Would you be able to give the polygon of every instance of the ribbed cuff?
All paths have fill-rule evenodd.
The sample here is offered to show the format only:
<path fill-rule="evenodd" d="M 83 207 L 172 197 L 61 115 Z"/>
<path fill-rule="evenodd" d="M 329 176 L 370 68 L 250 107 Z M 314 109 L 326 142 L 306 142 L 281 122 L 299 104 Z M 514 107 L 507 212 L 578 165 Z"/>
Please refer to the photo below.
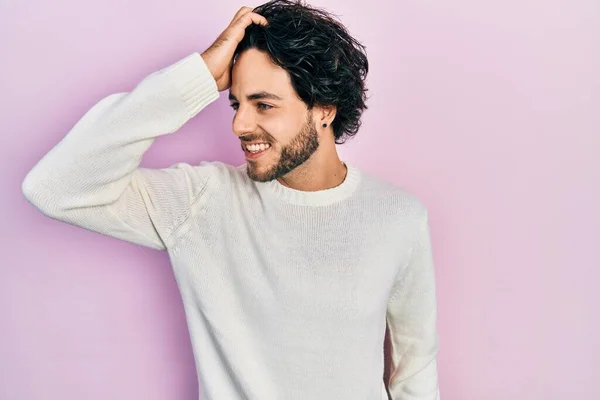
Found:
<path fill-rule="evenodd" d="M 216 82 L 199 52 L 195 52 L 160 71 L 160 72 L 168 77 L 173 83 L 181 95 L 185 102 L 189 119 L 193 118 L 196 114 L 206 106 L 218 98 L 219 94 Z"/>

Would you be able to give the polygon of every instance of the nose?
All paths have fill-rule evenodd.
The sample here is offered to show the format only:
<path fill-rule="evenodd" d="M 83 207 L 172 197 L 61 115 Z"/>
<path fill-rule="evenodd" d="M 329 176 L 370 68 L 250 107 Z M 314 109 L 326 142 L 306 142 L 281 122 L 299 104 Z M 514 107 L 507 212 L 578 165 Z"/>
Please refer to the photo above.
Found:
<path fill-rule="evenodd" d="M 232 122 L 232 129 L 235 134 L 239 137 L 245 134 L 252 133 L 256 131 L 256 123 L 255 116 L 250 108 L 251 107 L 243 107 L 239 105 L 235 115 Z"/>

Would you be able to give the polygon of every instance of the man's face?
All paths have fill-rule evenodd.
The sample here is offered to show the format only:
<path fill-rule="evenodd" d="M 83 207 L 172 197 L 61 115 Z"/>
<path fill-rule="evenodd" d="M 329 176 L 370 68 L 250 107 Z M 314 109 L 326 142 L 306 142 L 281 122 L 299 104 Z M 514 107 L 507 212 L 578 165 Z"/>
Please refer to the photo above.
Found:
<path fill-rule="evenodd" d="M 233 67 L 230 94 L 231 105 L 236 111 L 233 121 L 233 131 L 240 138 L 242 147 L 245 152 L 249 177 L 255 181 L 266 182 L 284 176 L 309 159 L 319 146 L 319 140 L 312 114 L 301 99 L 297 97 L 286 71 L 273 63 L 265 53 L 255 49 L 250 49 L 240 54 Z M 252 143 L 267 143 L 270 147 L 252 154 L 245 146 Z M 258 149 L 266 147 L 262 145 Z"/>

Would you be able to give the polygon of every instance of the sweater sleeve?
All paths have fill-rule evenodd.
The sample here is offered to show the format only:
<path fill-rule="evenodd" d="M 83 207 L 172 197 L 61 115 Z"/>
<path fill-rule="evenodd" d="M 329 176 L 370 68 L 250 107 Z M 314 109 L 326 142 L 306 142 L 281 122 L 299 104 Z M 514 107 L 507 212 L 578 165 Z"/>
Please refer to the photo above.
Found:
<path fill-rule="evenodd" d="M 411 251 L 409 262 L 400 272 L 396 280 L 387 308 L 387 322 L 391 340 L 391 362 L 388 389 L 392 400 L 440 400 L 436 357 L 438 349 L 438 337 L 436 327 L 436 302 L 434 269 L 429 227 L 426 212 L 425 218 L 418 231 L 415 243 Z"/>
<path fill-rule="evenodd" d="M 156 249 L 165 250 L 170 245 L 173 232 L 188 218 L 192 203 L 204 194 L 207 181 L 213 174 L 216 167 L 213 163 L 203 162 L 196 167 L 181 162 L 163 170 L 138 167 L 143 156 L 157 136 L 173 133 L 219 96 L 215 81 L 199 53 L 192 53 L 186 57 L 145 77 L 131 91 L 112 94 L 100 100 L 88 110 L 58 144 L 53 148 L 29 171 L 22 184 L 22 190 L 26 199 L 47 216 L 109 236 Z"/>

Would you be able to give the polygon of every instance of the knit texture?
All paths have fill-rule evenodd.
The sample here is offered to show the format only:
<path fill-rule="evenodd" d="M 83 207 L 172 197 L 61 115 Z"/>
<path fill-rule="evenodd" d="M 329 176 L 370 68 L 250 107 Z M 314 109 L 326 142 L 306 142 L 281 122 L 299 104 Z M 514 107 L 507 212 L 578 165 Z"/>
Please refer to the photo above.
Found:
<path fill-rule="evenodd" d="M 346 162 L 349 171 L 343 183 L 331 189 L 309 192 L 292 189 L 275 181 L 260 183 L 248 178 L 245 165 L 233 166 L 219 162 L 179 163 L 164 169 L 140 168 L 141 158 L 157 136 L 173 133 L 219 96 L 216 83 L 199 53 L 194 53 L 142 79 L 131 92 L 114 93 L 97 102 L 53 149 L 40 160 L 27 175 L 21 187 L 26 198 L 45 215 L 108 236 L 168 252 L 183 301 L 195 357 L 201 398 L 211 400 L 387 400 L 386 385 L 393 400 L 439 400 L 436 358 L 438 347 L 434 269 L 427 210 L 417 197 L 406 190 L 364 172 Z M 390 331 L 393 351 L 390 382 L 383 382 L 384 361 L 383 350 L 386 321 Z"/>

